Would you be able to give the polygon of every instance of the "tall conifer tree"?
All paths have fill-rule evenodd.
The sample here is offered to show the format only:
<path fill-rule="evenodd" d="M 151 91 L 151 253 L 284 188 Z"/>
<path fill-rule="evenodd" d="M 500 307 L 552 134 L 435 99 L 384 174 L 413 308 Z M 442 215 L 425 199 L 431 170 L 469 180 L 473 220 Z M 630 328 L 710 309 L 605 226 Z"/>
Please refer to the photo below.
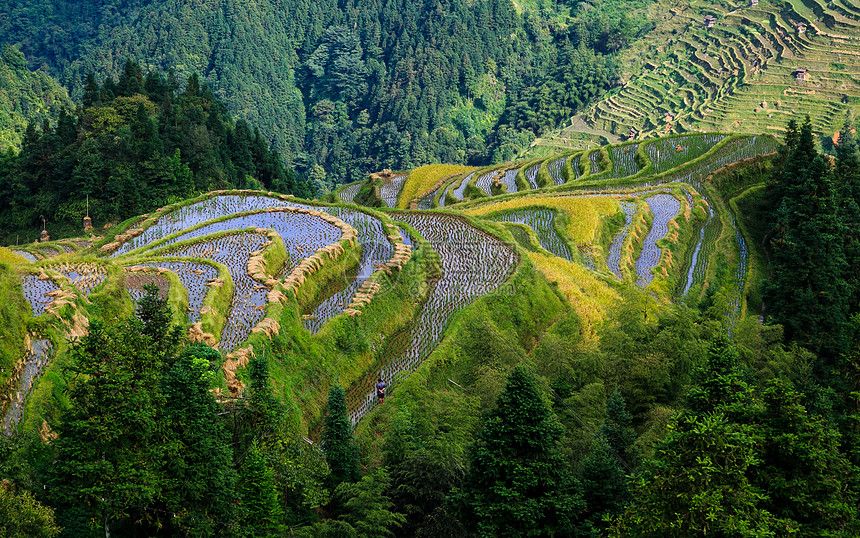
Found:
<path fill-rule="evenodd" d="M 214 534 L 224 529 L 219 523 L 232 521 L 234 509 L 236 476 L 233 466 L 232 451 L 227 441 L 226 433 L 218 417 L 219 408 L 210 389 L 213 374 L 210 358 L 220 358 L 217 352 L 200 343 L 187 347 L 166 370 L 162 382 L 165 399 L 165 415 L 170 435 L 169 451 L 166 455 L 166 470 L 168 479 L 163 495 L 167 509 L 177 513 L 170 526 L 175 534 L 203 535 Z"/>
<path fill-rule="evenodd" d="M 850 288 L 847 280 L 848 268 L 843 248 L 842 227 L 835 185 L 827 163 L 816 151 L 811 123 L 808 116 L 795 139 L 789 137 L 785 159 L 781 159 L 775 173 L 775 181 L 771 183 L 772 198 L 780 203 L 776 214 L 776 226 L 771 241 L 771 258 L 772 274 L 764 286 L 764 297 L 769 317 L 786 328 L 786 335 L 831 359 L 847 349 L 847 329 Z"/>
<path fill-rule="evenodd" d="M 522 367 L 516 367 L 510 374 L 505 388 L 499 397 L 495 408 L 483 421 L 483 426 L 471 451 L 469 468 L 458 496 L 464 525 L 478 536 L 539 536 L 571 534 L 575 519 L 584 506 L 570 469 L 558 446 L 563 429 L 538 391 L 534 377 Z"/>
<path fill-rule="evenodd" d="M 165 357 L 175 353 L 178 342 L 171 339 L 170 316 L 166 303 L 154 296 L 154 288 L 149 288 L 146 302 L 139 309 L 142 319 L 133 316 L 110 328 L 95 320 L 90 323 L 89 334 L 72 347 L 72 373 L 76 374 L 69 391 L 71 406 L 56 426 L 57 440 L 52 444 L 57 458 L 46 479 L 55 487 L 51 491 L 61 525 L 79 525 L 81 520 L 93 522 L 108 534 L 112 532 L 127 536 L 153 534 L 163 523 L 164 513 L 145 508 L 159 503 L 167 482 L 165 468 L 169 443 L 167 423 L 163 418 L 164 396 L 160 388 L 160 377 Z M 167 327 L 155 327 L 166 322 Z"/>
<path fill-rule="evenodd" d="M 345 393 L 342 387 L 334 384 L 329 393 L 327 413 L 324 423 L 323 448 L 331 473 L 331 483 L 332 487 L 344 482 L 355 482 L 360 478 L 359 467 L 359 452 L 353 436 L 352 428 L 347 413 Z"/>
<path fill-rule="evenodd" d="M 581 532 L 587 534 L 599 532 L 607 527 L 606 519 L 618 514 L 629 500 L 630 495 L 627 476 L 638 463 L 639 457 L 633 446 L 636 436 L 632 426 L 632 416 L 627 412 L 624 399 L 617 387 L 606 401 L 606 417 L 588 455 L 583 461 L 582 476 L 582 489 L 586 507 L 585 519 L 580 525 Z"/>

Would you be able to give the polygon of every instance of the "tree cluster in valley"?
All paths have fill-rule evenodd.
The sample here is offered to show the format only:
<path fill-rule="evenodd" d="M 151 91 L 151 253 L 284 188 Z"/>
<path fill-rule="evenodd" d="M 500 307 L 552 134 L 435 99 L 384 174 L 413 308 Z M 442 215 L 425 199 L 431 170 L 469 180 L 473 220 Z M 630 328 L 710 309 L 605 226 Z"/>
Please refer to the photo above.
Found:
<path fill-rule="evenodd" d="M 8 245 L 19 233 L 24 241 L 37 238 L 45 217 L 54 236 L 81 234 L 81 222 L 87 211 L 97 225 L 120 221 L 212 189 L 235 188 L 264 189 L 309 196 L 310 192 L 282 162 L 259 131 L 243 120 L 234 120 L 208 87 L 193 75 L 181 85 L 173 74 L 144 73 L 136 63 L 128 61 L 117 81 L 110 78 L 99 84 L 90 74 L 79 108 L 72 110 L 61 110 L 55 126 L 47 119 L 40 125 L 31 122 L 25 131 L 20 152 L 16 153 L 10 148 L 0 156 L 0 236 Z"/>

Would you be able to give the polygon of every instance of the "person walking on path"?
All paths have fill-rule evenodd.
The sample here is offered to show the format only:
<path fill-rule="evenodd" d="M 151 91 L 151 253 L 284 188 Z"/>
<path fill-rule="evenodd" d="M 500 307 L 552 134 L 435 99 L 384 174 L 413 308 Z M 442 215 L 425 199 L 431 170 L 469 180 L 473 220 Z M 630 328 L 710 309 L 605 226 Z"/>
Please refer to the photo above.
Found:
<path fill-rule="evenodd" d="M 376 387 L 378 402 L 380 404 L 384 403 L 385 394 L 385 390 L 387 386 L 380 376 L 379 378 Z"/>

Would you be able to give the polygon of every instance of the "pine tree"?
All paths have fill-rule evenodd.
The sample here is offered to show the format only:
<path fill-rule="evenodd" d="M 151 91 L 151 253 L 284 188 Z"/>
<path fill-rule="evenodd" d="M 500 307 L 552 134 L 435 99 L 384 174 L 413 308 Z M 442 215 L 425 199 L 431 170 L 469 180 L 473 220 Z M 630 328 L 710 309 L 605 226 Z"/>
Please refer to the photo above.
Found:
<path fill-rule="evenodd" d="M 58 149 L 62 149 L 75 142 L 77 135 L 77 130 L 74 117 L 68 114 L 65 109 L 61 111 L 57 124 L 56 136 L 58 141 Z"/>
<path fill-rule="evenodd" d="M 194 190 L 193 174 L 188 165 L 182 162 L 180 149 L 176 148 L 170 162 L 173 179 L 173 194 L 180 197 L 188 197 L 192 195 Z"/>
<path fill-rule="evenodd" d="M 780 160 L 775 172 L 775 179 L 770 185 L 771 199 L 779 203 L 776 215 L 776 229 L 771 240 L 771 257 L 772 275 L 762 288 L 769 318 L 784 325 L 787 337 L 794 339 L 830 360 L 847 350 L 847 326 L 851 289 L 846 279 L 849 272 L 843 248 L 843 229 L 833 178 L 823 158 L 816 152 L 811 123 L 807 116 L 795 140 L 793 134 L 784 158 Z"/>
<path fill-rule="evenodd" d="M 579 525 L 579 533 L 585 535 L 602 533 L 608 526 L 605 520 L 620 513 L 629 500 L 630 492 L 626 472 L 610 449 L 609 445 L 603 438 L 599 437 L 593 442 L 591 450 L 583 461 L 581 481 L 583 498 L 585 502 L 586 508 L 582 521 Z"/>
<path fill-rule="evenodd" d="M 359 478 L 359 455 L 358 448 L 353 437 L 352 427 L 347 414 L 345 395 L 343 388 L 335 384 L 330 390 L 328 399 L 327 414 L 324 421 L 323 446 L 331 473 L 330 478 L 332 487 L 344 482 L 356 482 Z"/>
<path fill-rule="evenodd" d="M 82 103 L 84 107 L 91 107 L 97 105 L 100 100 L 100 91 L 98 83 L 96 82 L 92 72 L 88 72 L 87 75 L 86 82 L 82 99 Z"/>
<path fill-rule="evenodd" d="M 800 395 L 785 380 L 772 380 L 760 394 L 761 402 L 740 371 L 737 353 L 726 337 L 722 335 L 713 340 L 699 384 L 688 392 L 688 407 L 671 421 L 668 437 L 658 445 L 655 457 L 645 463 L 636 477 L 631 503 L 614 524 L 612 534 L 616 536 L 686 536 L 697 535 L 752 536 L 783 535 L 818 536 L 857 535 L 857 470 L 839 451 L 840 434 L 820 417 L 810 413 L 801 403 Z"/>
<path fill-rule="evenodd" d="M 464 525 L 478 536 L 536 536 L 571 533 L 576 516 L 584 507 L 569 467 L 557 445 L 563 430 L 538 391 L 534 377 L 522 367 L 516 367 L 511 373 L 494 409 L 482 420 L 482 428 L 470 453 L 470 464 L 457 498 Z"/>
<path fill-rule="evenodd" d="M 393 504 L 387 493 L 390 480 L 384 468 L 380 468 L 354 483 L 345 482 L 338 486 L 336 494 L 340 497 L 345 508 L 345 512 L 340 518 L 348 521 L 357 532 L 358 536 L 369 537 L 395 536 L 393 528 L 400 528 L 406 519 L 402 514 L 392 511 Z"/>
<path fill-rule="evenodd" d="M 752 390 L 741 378 L 737 364 L 737 354 L 725 335 L 717 336 L 710 346 L 708 362 L 702 373 L 699 385 L 690 389 L 687 398 L 688 408 L 675 417 L 669 425 L 669 434 L 657 447 L 655 457 L 645 463 L 635 477 L 630 504 L 614 523 L 610 535 L 615 536 L 654 536 L 683 537 L 697 535 L 735 536 L 772 536 L 776 530 L 790 528 L 787 522 L 778 520 L 761 505 L 767 496 L 748 478 L 759 461 L 757 453 L 761 433 L 749 421 L 757 414 Z"/>
<path fill-rule="evenodd" d="M 450 491 L 462 484 L 463 470 L 460 464 L 455 460 L 447 459 L 426 449 L 419 449 L 409 454 L 391 468 L 391 498 L 394 510 L 405 515 L 406 519 L 401 530 L 402 535 L 415 536 L 435 536 L 440 533 L 433 531 L 441 525 L 457 525 L 448 514 L 446 503 Z"/>
<path fill-rule="evenodd" d="M 739 354 L 726 334 L 720 333 L 713 340 L 708 349 L 707 363 L 699 374 L 699 382 L 688 391 L 686 400 L 688 412 L 700 416 L 718 411 L 724 412 L 732 418 L 747 422 L 751 420 L 751 413 L 755 412 L 753 405 L 754 396 L 752 387 L 742 378 L 739 368 Z"/>
<path fill-rule="evenodd" d="M 601 532 L 608 527 L 606 520 L 620 513 L 629 500 L 630 495 L 627 476 L 638 464 L 639 456 L 633 445 L 636 439 L 636 434 L 632 427 L 632 416 L 627 412 L 624 399 L 617 387 L 606 401 L 606 417 L 588 455 L 584 458 L 581 479 L 583 496 L 586 506 L 584 521 L 580 525 L 580 532 L 589 533 Z"/>
<path fill-rule="evenodd" d="M 155 348 L 155 352 L 159 355 L 159 363 L 166 361 L 175 356 L 183 339 L 183 333 L 180 326 L 172 324 L 172 315 L 166 299 L 158 298 L 159 288 L 153 284 L 148 284 L 143 287 L 145 295 L 138 301 L 135 312 L 136 316 L 143 324 L 142 333 L 158 344 Z"/>
<path fill-rule="evenodd" d="M 617 386 L 607 400 L 606 407 L 606 417 L 600 428 L 600 436 L 605 440 L 608 447 L 615 455 L 619 462 L 631 469 L 637 465 L 639 457 L 633 446 L 636 439 L 636 434 L 632 424 L 632 417 L 627 410 L 625 400 Z"/>
<path fill-rule="evenodd" d="M 159 139 L 156 127 L 148 115 L 143 103 L 139 103 L 135 114 L 135 118 L 130 126 L 132 136 L 129 142 L 132 146 L 132 150 L 140 161 L 144 161 L 154 159 L 158 157 L 163 149 L 162 141 Z"/>
<path fill-rule="evenodd" d="M 118 171 L 120 176 L 111 178 L 114 183 L 113 187 L 119 194 L 115 202 L 115 214 L 119 215 L 123 218 L 127 218 L 139 214 L 139 209 L 142 203 L 142 198 L 139 183 L 128 169 L 122 169 Z"/>
<path fill-rule="evenodd" d="M 151 522 L 157 526 L 160 515 L 142 510 L 157 499 L 165 484 L 165 478 L 161 466 L 165 461 L 164 448 L 165 427 L 158 414 L 164 401 L 158 387 L 158 376 L 161 364 L 154 348 L 160 345 L 143 334 L 142 322 L 133 318 L 109 329 L 95 320 L 90 323 L 89 334 L 72 348 L 73 365 L 71 371 L 78 376 L 70 390 L 71 407 L 54 429 L 59 437 L 53 444 L 57 460 L 49 472 L 48 481 L 55 486 L 51 493 L 54 506 L 63 511 L 70 509 L 103 527 L 130 536 L 134 534 L 128 526 L 134 522 Z"/>
<path fill-rule="evenodd" d="M 255 529 L 252 536 L 270 536 L 281 535 L 283 531 L 282 526 L 283 512 L 279 502 L 276 484 L 273 472 L 266 463 L 264 455 L 256 439 L 251 445 L 241 465 L 238 491 L 240 500 L 239 515 L 239 521 L 241 526 Z"/>
<path fill-rule="evenodd" d="M 218 417 L 219 408 L 209 388 L 214 375 L 211 359 L 220 359 L 218 352 L 201 344 L 194 344 L 185 349 L 166 371 L 162 383 L 165 396 L 165 414 L 170 434 L 170 450 L 166 462 L 166 470 L 169 478 L 163 494 L 167 509 L 178 514 L 171 522 L 173 533 L 197 535 L 212 534 L 221 529 L 216 524 L 232 521 L 236 476 L 233 466 L 232 451 L 227 441 L 226 433 Z"/>
<path fill-rule="evenodd" d="M 127 58 L 123 71 L 120 75 L 116 88 L 116 95 L 130 97 L 143 91 L 143 76 L 142 71 L 139 65 L 131 60 Z"/>
<path fill-rule="evenodd" d="M 58 438 L 51 446 L 56 452 L 55 464 L 47 472 L 46 480 L 56 487 L 49 492 L 58 511 L 58 521 L 73 526 L 85 521 L 95 522 L 106 531 L 113 531 L 129 536 L 150 534 L 163 525 L 165 518 L 162 512 L 147 511 L 145 507 L 160 503 L 169 480 L 165 469 L 171 444 L 168 422 L 164 417 L 165 398 L 160 383 L 163 367 L 171 362 L 181 338 L 181 332 L 173 326 L 167 302 L 156 297 L 157 288 L 150 286 L 138 307 L 138 315 L 120 321 L 116 326 L 106 326 L 96 320 L 91 321 L 88 334 L 73 345 L 69 397 L 71 405 L 55 428 Z"/>
<path fill-rule="evenodd" d="M 841 234 L 842 244 L 847 266 L 851 268 L 860 267 L 860 151 L 856 138 L 847 122 L 840 132 L 836 166 L 833 173 L 835 182 L 837 186 L 840 213 L 839 217 L 843 230 Z M 849 270 L 847 279 L 851 289 L 851 298 L 848 311 L 852 314 L 860 313 L 860 274 L 856 271 Z"/>
<path fill-rule="evenodd" d="M 270 385 L 270 377 L 267 357 L 263 356 L 252 356 L 249 362 L 249 373 L 250 383 L 247 396 L 247 406 L 243 412 L 243 427 L 247 434 L 265 443 L 279 438 L 282 432 L 284 408 L 282 404 L 272 392 Z"/>
<path fill-rule="evenodd" d="M 757 461 L 755 432 L 753 426 L 743 426 L 733 423 L 721 411 L 698 416 L 685 413 L 670 423 L 668 437 L 658 446 L 654 459 L 647 461 L 634 481 L 631 504 L 615 522 L 610 532 L 611 536 L 687 537 L 704 535 L 725 536 L 773 536 L 777 528 L 788 528 L 760 506 L 766 496 L 751 483 L 748 474 Z"/>
<path fill-rule="evenodd" d="M 762 505 L 776 516 L 793 522 L 799 529 L 801 536 L 857 535 L 860 530 L 857 519 L 857 478 L 860 470 L 850 463 L 840 451 L 840 433 L 820 417 L 809 412 L 801 403 L 801 395 L 784 380 L 776 379 L 769 382 L 763 393 L 764 409 L 760 418 L 762 434 L 760 452 L 761 462 L 756 465 L 752 474 L 753 480 L 767 496 Z"/>

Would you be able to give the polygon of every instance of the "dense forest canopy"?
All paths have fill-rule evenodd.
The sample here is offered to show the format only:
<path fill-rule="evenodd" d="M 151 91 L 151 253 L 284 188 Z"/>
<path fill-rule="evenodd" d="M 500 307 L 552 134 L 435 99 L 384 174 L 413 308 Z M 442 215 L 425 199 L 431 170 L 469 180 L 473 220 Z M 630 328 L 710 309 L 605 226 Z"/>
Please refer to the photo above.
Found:
<path fill-rule="evenodd" d="M 40 70 L 34 72 L 29 70 L 25 56 L 18 50 L 10 45 L 4 45 L 0 54 L 0 152 L 4 152 L 11 147 L 16 148 L 20 147 L 24 131 L 29 123 L 41 124 L 45 120 L 56 121 L 61 110 L 74 108 L 66 90 L 51 77 Z"/>
<path fill-rule="evenodd" d="M 429 162 L 474 163 L 505 160 L 515 155 L 545 129 L 556 127 L 618 79 L 611 56 L 651 25 L 646 20 L 630 14 L 651 2 L 604 0 L 586 3 L 543 0 L 514 5 L 510 0 L 349 2 L 294 0 L 284 3 L 265 0 L 251 4 L 229 0 L 196 4 L 172 0 L 153 2 L 44 0 L 37 2 L 14 0 L 0 7 L 0 34 L 7 43 L 18 44 L 32 66 L 45 66 L 78 97 L 84 93 L 87 73 L 118 77 L 129 57 L 148 69 L 173 70 L 182 78 L 198 72 L 233 114 L 257 126 L 282 157 L 321 190 L 383 168 L 405 169 Z"/>

